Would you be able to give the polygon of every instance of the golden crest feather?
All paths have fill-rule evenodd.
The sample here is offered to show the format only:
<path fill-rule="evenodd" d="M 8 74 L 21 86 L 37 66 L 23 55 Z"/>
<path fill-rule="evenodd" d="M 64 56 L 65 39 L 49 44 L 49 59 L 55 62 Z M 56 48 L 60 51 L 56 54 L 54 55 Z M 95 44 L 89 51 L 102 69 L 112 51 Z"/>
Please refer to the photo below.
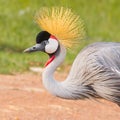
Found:
<path fill-rule="evenodd" d="M 60 42 L 62 44 L 66 47 L 69 48 L 74 44 L 78 43 L 78 40 L 84 39 L 85 35 L 85 31 L 83 22 L 78 15 L 74 14 L 71 10 L 72 9 L 61 7 L 55 7 L 49 8 L 45 7 L 43 8 L 42 8 L 36 13 L 35 18 L 36 23 L 40 26 L 41 29 L 46 31 L 55 36 Z"/>

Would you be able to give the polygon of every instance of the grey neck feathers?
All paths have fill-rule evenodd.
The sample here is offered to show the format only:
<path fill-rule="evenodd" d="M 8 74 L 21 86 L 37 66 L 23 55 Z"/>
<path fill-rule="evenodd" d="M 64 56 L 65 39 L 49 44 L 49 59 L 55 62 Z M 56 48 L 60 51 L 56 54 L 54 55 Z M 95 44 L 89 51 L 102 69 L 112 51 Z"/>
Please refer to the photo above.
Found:
<path fill-rule="evenodd" d="M 55 55 L 56 56 L 54 60 L 44 69 L 42 76 L 43 83 L 46 89 L 52 94 L 59 97 L 68 99 L 71 98 L 71 94 L 72 94 L 68 89 L 68 87 L 66 85 L 67 83 L 63 81 L 64 82 L 60 82 L 56 80 L 55 80 L 53 76 L 54 76 L 54 73 L 57 67 L 63 62 L 66 55 L 66 48 L 65 50 L 64 46 L 60 45 L 60 49 L 59 50 Z"/>

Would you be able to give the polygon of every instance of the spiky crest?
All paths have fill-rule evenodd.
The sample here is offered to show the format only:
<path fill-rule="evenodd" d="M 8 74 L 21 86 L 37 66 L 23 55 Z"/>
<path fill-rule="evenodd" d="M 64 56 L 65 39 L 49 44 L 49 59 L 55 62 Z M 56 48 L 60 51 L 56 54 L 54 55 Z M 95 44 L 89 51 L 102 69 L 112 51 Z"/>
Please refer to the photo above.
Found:
<path fill-rule="evenodd" d="M 72 12 L 71 9 L 62 7 L 55 7 L 49 8 L 45 7 L 43 8 L 42 8 L 36 13 L 35 18 L 36 23 L 40 26 L 41 29 L 47 31 L 51 34 L 55 36 L 60 42 L 61 43 L 66 47 L 69 48 L 74 44 L 79 43 L 77 42 L 85 37 L 85 33 L 83 21 L 80 18 L 80 17 Z"/>

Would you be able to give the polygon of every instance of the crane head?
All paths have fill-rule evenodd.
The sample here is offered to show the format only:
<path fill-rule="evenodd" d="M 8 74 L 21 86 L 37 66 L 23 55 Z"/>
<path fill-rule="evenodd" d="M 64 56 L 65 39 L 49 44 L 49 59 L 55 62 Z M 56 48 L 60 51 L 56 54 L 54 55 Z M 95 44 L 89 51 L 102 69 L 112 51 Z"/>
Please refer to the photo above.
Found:
<path fill-rule="evenodd" d="M 30 52 L 41 51 L 46 53 L 49 54 L 50 58 L 54 59 L 54 53 L 56 53 L 58 49 L 61 44 L 65 47 L 67 48 L 71 48 L 73 46 L 78 44 L 79 40 L 84 39 L 85 37 L 85 33 L 86 33 L 84 29 L 85 28 L 83 22 L 78 15 L 71 11 L 71 9 L 62 7 L 53 7 L 51 8 L 43 7 L 36 13 L 35 18 L 36 23 L 38 24 L 43 31 L 39 33 L 38 34 L 36 38 L 36 45 L 33 46 L 23 51 L 26 52 Z"/>
<path fill-rule="evenodd" d="M 27 53 L 31 52 L 40 51 L 44 52 L 48 54 L 52 54 L 55 53 L 59 46 L 59 43 L 56 37 L 52 35 L 46 31 L 42 31 L 39 33 L 38 34 L 36 37 L 36 45 L 33 46 L 24 50 L 24 52 L 29 52 Z"/>
<path fill-rule="evenodd" d="M 85 29 L 83 22 L 78 15 L 73 12 L 72 11 L 71 9 L 62 7 L 53 7 L 51 8 L 43 7 L 36 13 L 35 18 L 36 23 L 38 24 L 43 31 L 38 34 L 36 38 L 36 45 L 30 48 L 25 50 L 24 52 L 42 51 L 52 54 L 53 53 L 57 50 L 59 42 L 65 46 L 66 48 L 70 48 L 76 44 L 77 43 L 78 45 L 78 41 L 85 38 L 85 32 L 84 27 Z"/>

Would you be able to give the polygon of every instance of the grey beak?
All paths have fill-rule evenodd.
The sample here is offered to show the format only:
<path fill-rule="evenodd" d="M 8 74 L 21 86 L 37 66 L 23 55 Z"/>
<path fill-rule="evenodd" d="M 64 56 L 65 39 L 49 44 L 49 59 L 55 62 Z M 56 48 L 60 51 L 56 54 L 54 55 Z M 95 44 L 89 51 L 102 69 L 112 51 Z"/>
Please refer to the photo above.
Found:
<path fill-rule="evenodd" d="M 31 52 L 30 48 L 25 49 L 24 51 L 22 52 L 27 53 Z"/>
<path fill-rule="evenodd" d="M 38 51 L 44 51 L 44 46 L 40 44 L 37 44 L 33 46 L 29 48 L 28 48 L 23 51 L 24 53 L 28 53 Z"/>

